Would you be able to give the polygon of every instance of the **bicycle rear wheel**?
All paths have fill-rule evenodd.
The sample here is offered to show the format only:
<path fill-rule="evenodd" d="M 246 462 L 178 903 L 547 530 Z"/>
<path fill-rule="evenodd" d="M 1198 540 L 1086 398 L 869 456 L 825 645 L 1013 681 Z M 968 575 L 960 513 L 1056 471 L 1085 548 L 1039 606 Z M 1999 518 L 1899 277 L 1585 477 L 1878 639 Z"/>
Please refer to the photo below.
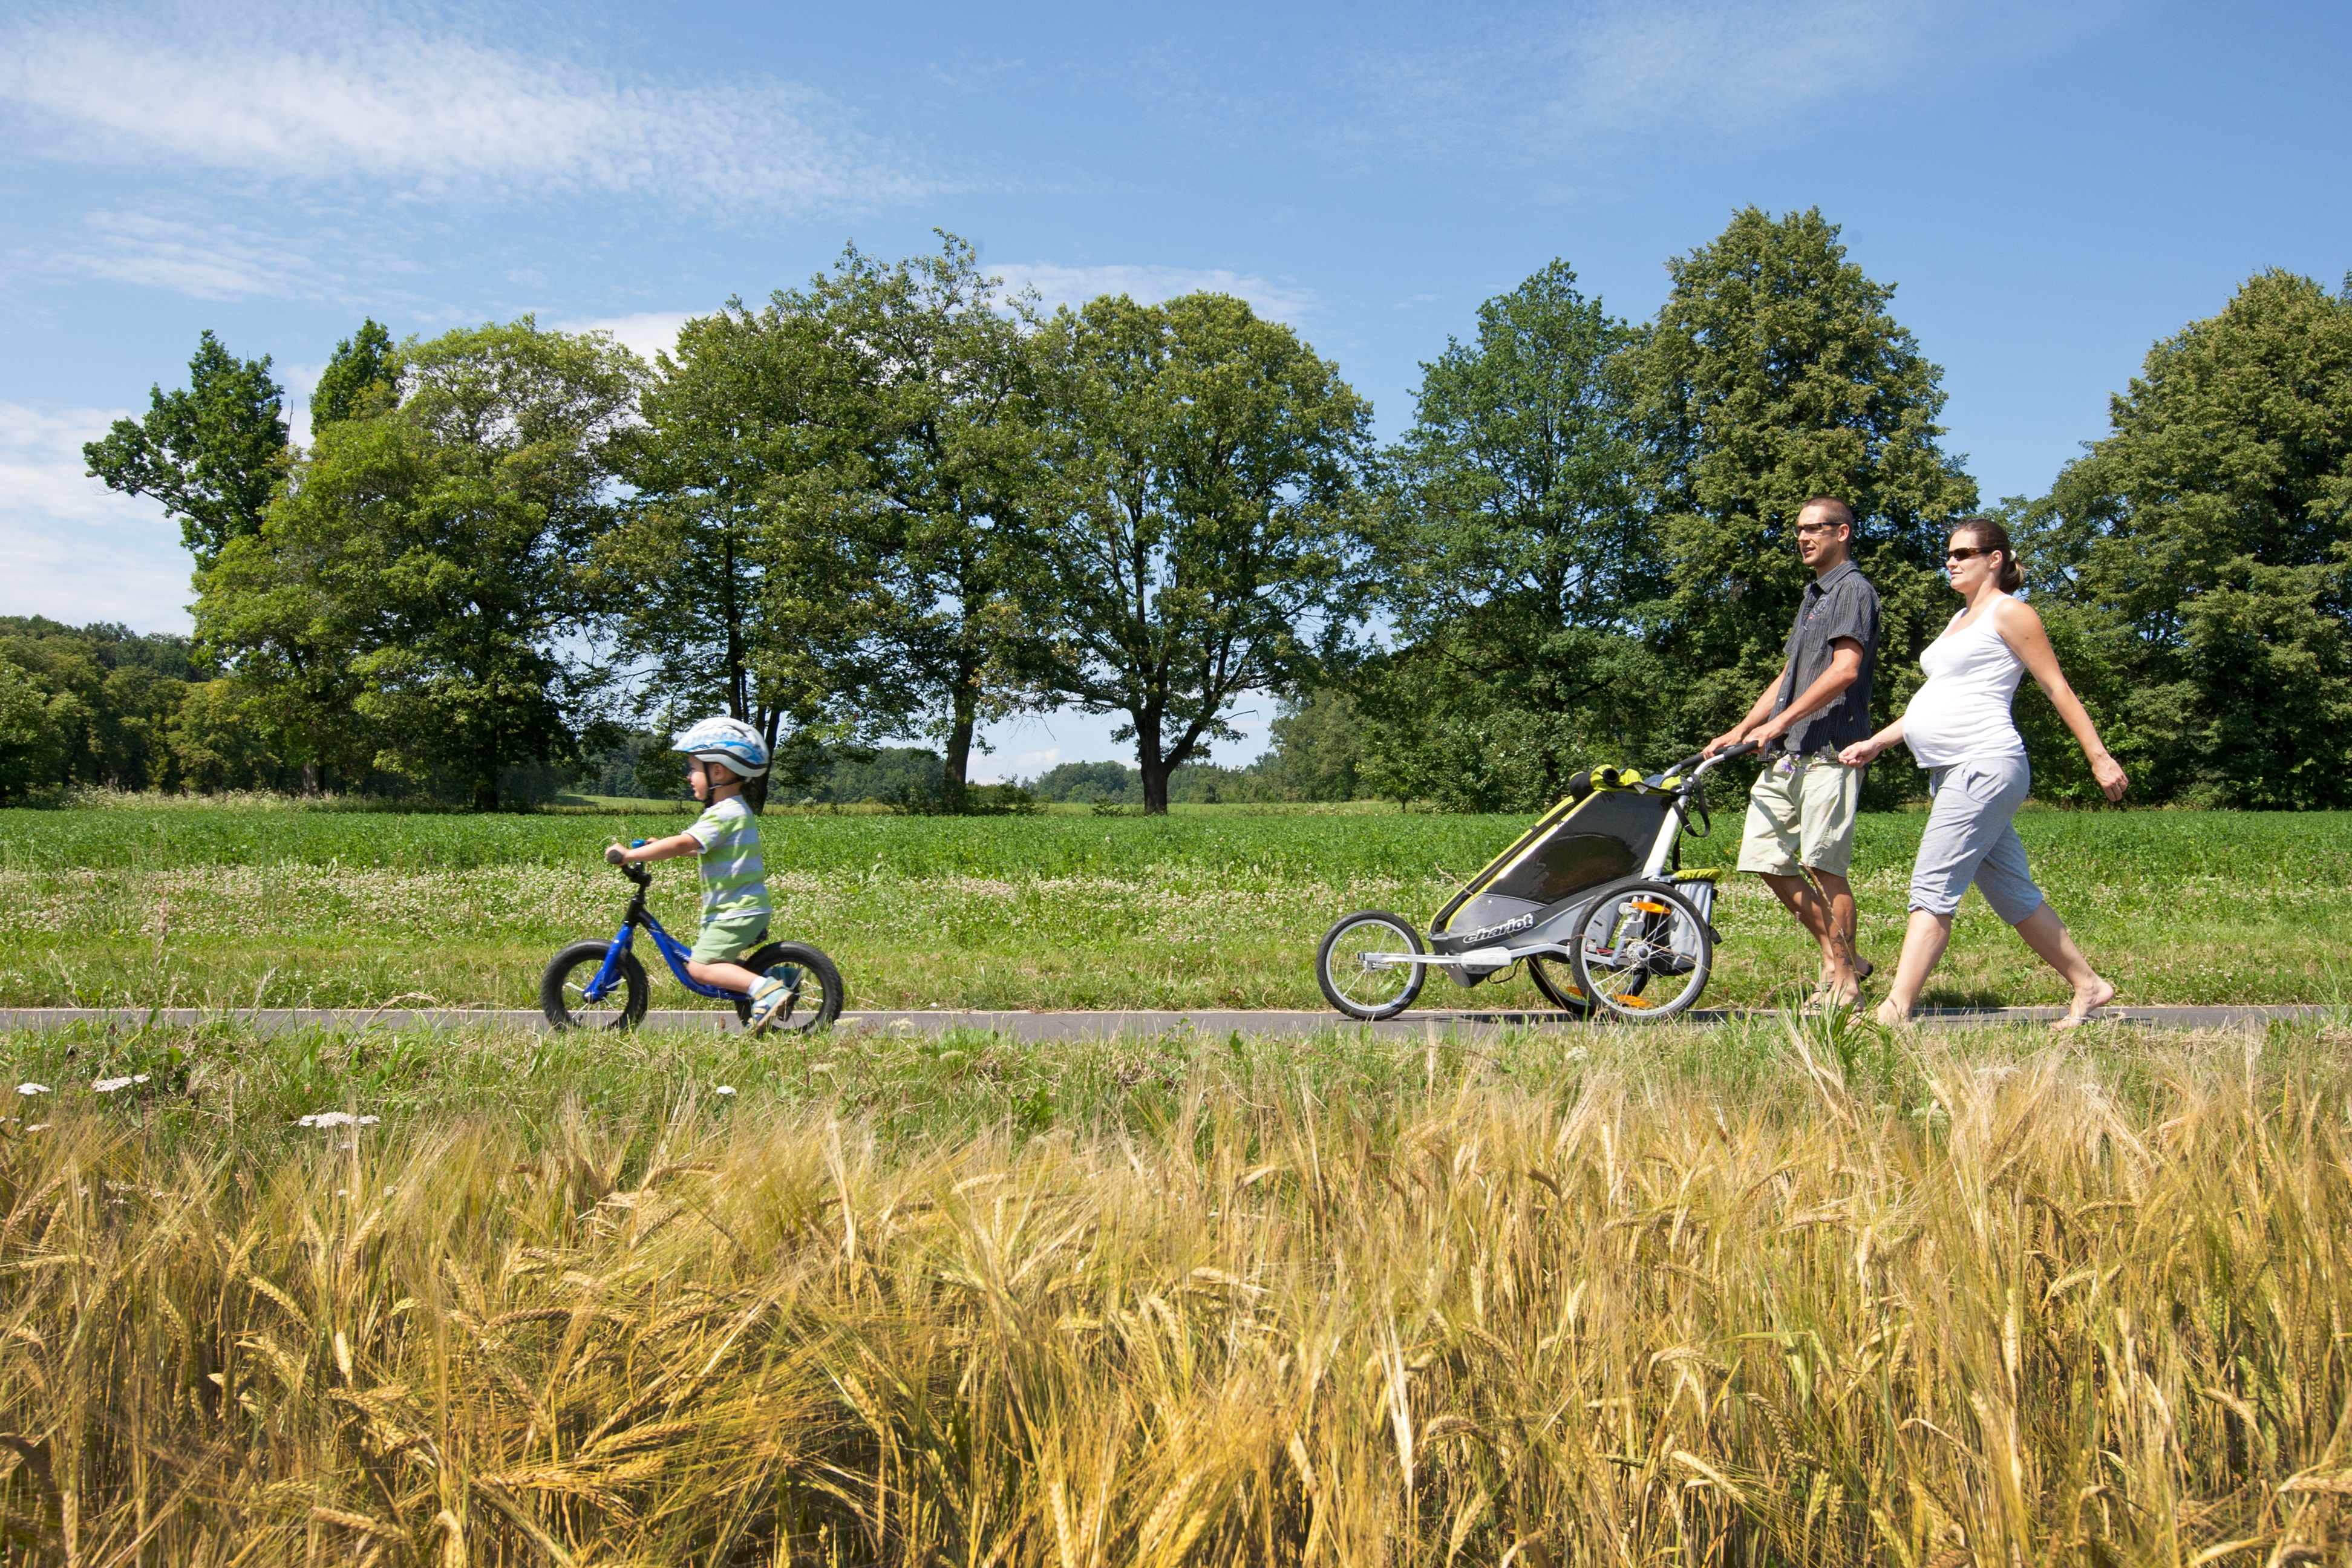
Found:
<path fill-rule="evenodd" d="M 740 962 L 742 966 L 764 976 L 781 965 L 799 970 L 795 994 L 769 1026 L 770 1033 L 809 1033 L 836 1022 L 845 1002 L 845 991 L 837 968 L 824 952 L 806 943 L 777 942 L 766 944 Z M 747 1026 L 751 1017 L 751 1000 L 744 995 L 734 1002 L 740 1018 Z"/>
<path fill-rule="evenodd" d="M 641 1023 L 648 1007 L 649 989 L 646 974 L 633 952 L 623 954 L 613 986 L 601 997 L 591 1001 L 584 993 L 600 972 L 612 944 L 606 940 L 577 942 L 558 952 L 543 973 L 540 992 L 542 1013 L 555 1029 L 626 1030 Z"/>

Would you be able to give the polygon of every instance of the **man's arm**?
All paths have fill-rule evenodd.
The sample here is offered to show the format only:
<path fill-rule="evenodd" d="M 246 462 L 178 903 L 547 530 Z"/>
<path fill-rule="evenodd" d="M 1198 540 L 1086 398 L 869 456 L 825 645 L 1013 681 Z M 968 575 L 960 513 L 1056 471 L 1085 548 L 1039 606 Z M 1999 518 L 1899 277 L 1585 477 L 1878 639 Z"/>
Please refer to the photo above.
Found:
<path fill-rule="evenodd" d="M 1832 658 L 1827 669 L 1784 710 L 1755 731 L 1751 737 L 1765 745 L 1791 730 L 1800 721 L 1833 702 L 1860 678 L 1863 650 L 1860 641 L 1851 637 L 1836 637 L 1831 642 Z"/>
<path fill-rule="evenodd" d="M 1782 670 L 1762 692 L 1745 717 L 1730 730 L 1708 742 L 1701 755 L 1710 756 L 1749 737 L 1749 732 L 1768 719 L 1778 693 L 1789 678 L 1789 665 L 1785 660 Z"/>

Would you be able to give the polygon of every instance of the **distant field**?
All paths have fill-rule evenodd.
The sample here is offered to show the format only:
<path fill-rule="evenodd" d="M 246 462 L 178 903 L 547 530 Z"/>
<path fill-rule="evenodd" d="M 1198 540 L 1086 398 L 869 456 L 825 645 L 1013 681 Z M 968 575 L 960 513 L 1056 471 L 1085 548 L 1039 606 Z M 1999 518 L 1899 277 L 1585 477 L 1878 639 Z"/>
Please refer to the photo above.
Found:
<path fill-rule="evenodd" d="M 1525 825 L 1521 817 L 1276 811 L 1202 807 L 1161 819 L 1066 814 L 977 819 L 777 814 L 762 824 L 783 931 L 833 952 L 857 1006 L 1098 1007 L 1320 1006 L 1309 963 L 1328 922 L 1354 908 L 1389 908 L 1421 920 Z M 119 808 L 0 812 L 0 1004 L 373 1005 L 400 996 L 481 1007 L 529 1005 L 544 958 L 563 941 L 612 928 L 626 889 L 596 858 L 607 840 L 675 832 L 679 816 L 487 816 L 288 810 Z M 2352 931 L 2352 814 L 2029 813 L 2020 819 L 2039 878 L 2126 999 L 2147 1002 L 2336 1001 L 2344 998 Z M 1761 1002 L 1812 973 L 1807 945 L 1752 879 L 1732 879 L 1717 920 L 1726 938 L 1713 1001 Z M 1930 1004 L 2057 1001 L 2061 990 L 1973 896 Z M 1857 866 L 1865 953 L 1890 964 L 1899 943 L 1909 865 L 1924 816 L 1894 813 L 1864 818 Z M 683 862 L 658 869 L 656 910 L 677 930 L 693 927 L 693 869 Z M 1427 997 L 1502 1006 L 1537 1005 L 1532 987 L 1517 976 L 1465 994 L 1439 982 Z M 1736 849 L 1737 816 L 1727 811 L 1713 839 L 1687 846 L 1688 864 L 1719 863 Z M 657 976 L 656 1005 L 687 1000 Z"/>

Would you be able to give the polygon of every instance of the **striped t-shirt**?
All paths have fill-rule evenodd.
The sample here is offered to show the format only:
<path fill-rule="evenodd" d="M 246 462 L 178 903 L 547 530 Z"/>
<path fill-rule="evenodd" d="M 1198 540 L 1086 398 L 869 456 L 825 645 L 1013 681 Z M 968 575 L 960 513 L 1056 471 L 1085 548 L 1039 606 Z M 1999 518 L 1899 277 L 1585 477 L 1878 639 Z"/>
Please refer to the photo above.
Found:
<path fill-rule="evenodd" d="M 703 889 L 702 923 L 772 913 L 764 880 L 764 866 L 755 817 L 743 799 L 736 795 L 712 805 L 685 831 L 701 846 L 699 867 Z"/>

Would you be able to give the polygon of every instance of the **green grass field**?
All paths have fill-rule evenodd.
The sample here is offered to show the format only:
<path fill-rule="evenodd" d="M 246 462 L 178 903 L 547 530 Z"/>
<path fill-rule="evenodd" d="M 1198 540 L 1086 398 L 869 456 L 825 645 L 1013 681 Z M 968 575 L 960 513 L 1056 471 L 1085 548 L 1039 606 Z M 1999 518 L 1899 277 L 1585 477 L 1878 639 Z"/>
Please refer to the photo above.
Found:
<path fill-rule="evenodd" d="M 1349 910 L 1385 907 L 1422 921 L 1524 825 L 1518 818 L 1211 807 L 1158 819 L 1066 814 L 970 820 L 881 816 L 772 815 L 762 826 L 782 933 L 816 942 L 838 960 L 855 1007 L 1320 1007 L 1309 966 L 1321 931 Z M 0 811 L 0 1005 L 375 1005 L 399 997 L 461 1006 L 529 1006 L 545 958 L 566 940 L 610 931 L 626 889 L 596 858 L 606 840 L 675 832 L 677 816 L 454 816 L 255 808 Z M 2020 820 L 2038 876 L 2095 962 L 2137 1002 L 2327 1002 L 2344 997 L 2352 931 L 2352 814 L 2030 813 Z M 1764 1003 L 1813 973 L 1809 946 L 1753 879 L 1732 878 L 1717 921 L 1725 937 L 1711 1002 Z M 1972 894 L 1927 1005 L 2055 1002 L 2062 989 Z M 1910 860 L 1924 816 L 1866 816 L 1856 866 L 1864 953 L 1888 964 L 1898 949 Z M 681 934 L 693 927 L 693 868 L 677 862 L 657 868 L 656 913 Z M 1431 1005 L 1538 1005 L 1532 986 L 1516 975 L 1467 993 L 1433 983 Z M 1726 812 L 1712 840 L 1687 846 L 1686 864 L 1716 864 L 1736 849 L 1737 816 Z M 656 972 L 656 1005 L 691 1001 Z"/>

